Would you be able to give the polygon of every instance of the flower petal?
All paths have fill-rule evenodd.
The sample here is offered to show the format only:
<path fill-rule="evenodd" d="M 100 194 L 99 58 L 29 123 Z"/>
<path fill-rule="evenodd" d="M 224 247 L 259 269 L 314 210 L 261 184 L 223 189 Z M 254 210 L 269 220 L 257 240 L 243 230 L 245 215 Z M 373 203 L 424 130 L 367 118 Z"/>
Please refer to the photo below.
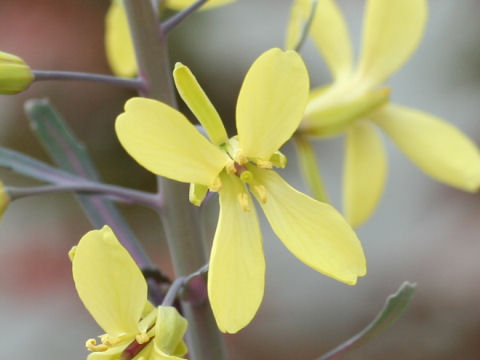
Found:
<path fill-rule="evenodd" d="M 220 214 L 211 252 L 208 280 L 208 293 L 212 309 L 219 328 L 222 332 L 235 333 L 247 325 L 254 317 L 263 299 L 265 275 L 265 263 L 262 246 L 262 239 L 254 205 L 250 196 L 239 179 L 231 175 L 226 175 L 221 177 L 223 186 L 219 193 L 220 199 Z M 244 205 L 248 206 L 249 211 L 243 210 L 239 200 L 240 194 L 244 194 Z"/>
<path fill-rule="evenodd" d="M 79 242 L 73 255 L 72 264 L 73 277 L 78 294 L 84 305 L 101 328 L 108 334 L 115 337 L 124 334 L 132 334 L 138 331 L 138 322 L 147 301 L 147 284 L 139 268 L 126 250 L 119 242 L 112 231 L 107 225 L 100 230 L 94 230 L 87 233 Z"/>
<path fill-rule="evenodd" d="M 351 74 L 353 61 L 351 42 L 345 20 L 340 10 L 334 1 L 330 0 L 319 0 L 317 4 L 314 17 L 309 32 L 313 39 L 315 44 L 325 60 L 335 79 L 339 79 Z M 313 0 L 295 0 L 291 10 L 290 20 L 287 31 L 287 48 L 294 48 L 298 42 L 302 32 L 304 24 L 307 20 L 310 14 L 312 7 Z"/>
<path fill-rule="evenodd" d="M 178 11 L 182 10 L 189 6 L 193 4 L 196 0 L 167 0 L 166 2 L 166 6 L 170 9 Z M 199 9 L 201 10 L 205 10 L 225 5 L 235 1 L 236 0 L 209 0 Z"/>
<path fill-rule="evenodd" d="M 210 186 L 223 168 L 227 160 L 226 155 L 198 132 L 195 128 L 181 113 L 165 104 L 155 100 L 143 98 L 131 98 L 125 105 L 125 112 L 117 117 L 115 127 L 117 135 L 122 145 L 131 156 L 143 166 L 153 173 L 182 182 L 195 183 Z"/>
<path fill-rule="evenodd" d="M 427 19 L 427 0 L 368 0 L 365 14 L 363 40 L 362 53 L 360 60 L 358 72 L 360 77 L 365 79 L 372 86 L 378 85 L 394 72 L 409 58 L 420 42 Z"/>
<path fill-rule="evenodd" d="M 359 226 L 369 218 L 375 209 L 382 194 L 384 188 L 387 170 L 387 165 L 386 156 L 382 141 L 376 128 L 369 122 L 362 121 L 358 123 L 347 132 L 343 184 L 343 204 L 345 216 L 352 226 Z"/>
<path fill-rule="evenodd" d="M 107 59 L 114 74 L 118 76 L 131 77 L 135 76 L 137 72 L 137 67 L 135 54 L 125 11 L 121 1 L 117 0 L 113 0 L 111 3 L 106 16 L 105 31 L 105 42 Z"/>
<path fill-rule="evenodd" d="M 308 98 L 309 82 L 308 72 L 300 56 L 294 51 L 283 51 L 276 48 L 263 53 L 251 66 L 243 82 L 238 99 L 236 112 L 237 120 L 237 127 L 240 147 L 248 157 L 266 160 L 286 142 L 297 128 L 302 118 Z"/>
<path fill-rule="evenodd" d="M 428 175 L 451 186 L 467 191 L 474 192 L 480 188 L 480 156 L 478 148 L 473 142 L 454 126 L 438 118 L 420 111 L 395 105 L 389 105 L 372 114 L 371 118 L 382 128 L 411 160 Z"/>
<path fill-rule="evenodd" d="M 358 276 L 363 276 L 366 272 L 366 263 L 362 247 L 355 233 L 339 213 L 330 205 L 317 201 L 294 189 L 281 178 L 275 171 L 252 168 L 251 169 L 256 181 L 264 186 L 266 191 L 266 201 L 262 202 L 260 197 L 254 192 L 261 205 L 272 228 L 275 233 L 289 250 L 298 258 L 307 265 L 326 275 L 350 285 L 355 285 Z"/>
<path fill-rule="evenodd" d="M 157 319 L 155 327 L 154 348 L 153 353 L 158 355 L 152 357 L 155 359 L 177 359 L 177 357 L 169 355 L 173 355 L 179 344 L 183 343 L 183 338 L 187 329 L 188 323 L 178 312 L 174 307 L 168 306 L 158 306 Z M 166 354 L 169 357 L 165 357 Z"/>
<path fill-rule="evenodd" d="M 210 138 L 214 144 L 219 145 L 225 142 L 228 138 L 226 130 L 218 113 L 203 90 L 195 77 L 188 67 L 182 64 L 177 62 L 174 69 L 173 76 L 177 90 L 183 100 L 202 125 Z"/>

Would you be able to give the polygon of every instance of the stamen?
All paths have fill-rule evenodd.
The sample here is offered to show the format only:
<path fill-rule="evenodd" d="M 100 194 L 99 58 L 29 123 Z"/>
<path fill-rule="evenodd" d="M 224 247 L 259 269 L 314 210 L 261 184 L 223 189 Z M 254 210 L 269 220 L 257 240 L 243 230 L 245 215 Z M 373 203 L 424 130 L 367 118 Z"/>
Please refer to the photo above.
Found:
<path fill-rule="evenodd" d="M 246 193 L 242 192 L 237 195 L 237 198 L 243 210 L 247 212 L 251 210 L 249 210 L 249 205 L 248 196 Z"/>
<path fill-rule="evenodd" d="M 91 338 L 86 341 L 85 345 L 88 350 L 94 352 L 102 352 L 107 350 L 108 348 L 108 346 L 104 344 L 97 345 L 97 343 L 95 339 Z"/>
<path fill-rule="evenodd" d="M 102 343 L 109 347 L 110 347 L 114 346 L 122 341 L 122 338 L 118 337 L 113 337 L 107 334 L 100 336 Z"/>
<path fill-rule="evenodd" d="M 254 185 L 253 188 L 254 191 L 257 195 L 262 203 L 266 203 L 267 201 L 267 195 L 265 187 L 262 185 Z"/>
<path fill-rule="evenodd" d="M 146 334 L 148 333 L 142 333 L 137 335 L 136 336 L 136 342 L 137 340 L 138 344 L 142 344 L 147 343 L 150 339 L 150 337 Z"/>
<path fill-rule="evenodd" d="M 212 184 L 211 183 L 210 188 L 209 186 L 210 191 L 214 192 L 218 192 L 222 187 L 222 183 L 220 177 L 216 177 Z"/>
<path fill-rule="evenodd" d="M 273 167 L 273 163 L 271 161 L 263 160 L 260 159 L 256 161 L 257 168 L 258 167 L 264 169 L 272 169 Z"/>
<path fill-rule="evenodd" d="M 230 160 L 227 162 L 226 169 L 227 174 L 235 174 L 237 170 L 236 171 L 235 162 L 232 160 Z"/>
<path fill-rule="evenodd" d="M 243 165 L 247 163 L 248 163 L 248 161 L 247 157 L 242 149 L 238 148 L 236 153 L 234 159 L 238 164 Z"/>

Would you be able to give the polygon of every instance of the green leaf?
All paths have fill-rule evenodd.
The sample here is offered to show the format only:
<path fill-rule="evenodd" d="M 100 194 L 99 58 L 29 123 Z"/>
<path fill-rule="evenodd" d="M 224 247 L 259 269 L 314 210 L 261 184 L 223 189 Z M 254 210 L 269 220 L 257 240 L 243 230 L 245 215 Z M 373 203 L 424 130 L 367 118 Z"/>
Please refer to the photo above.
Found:
<path fill-rule="evenodd" d="M 66 172 L 51 166 L 45 163 L 13 150 L 4 147 L 0 147 L 0 167 L 4 168 L 23 175 L 42 181 L 53 183 L 59 182 L 74 178 L 75 177 Z"/>
<path fill-rule="evenodd" d="M 388 297 L 383 308 L 373 321 L 364 329 L 354 336 L 326 354 L 318 358 L 317 360 L 324 360 L 337 358 L 341 355 L 370 341 L 378 334 L 387 328 L 404 312 L 410 301 L 415 290 L 416 285 L 405 281 L 396 292 Z"/>

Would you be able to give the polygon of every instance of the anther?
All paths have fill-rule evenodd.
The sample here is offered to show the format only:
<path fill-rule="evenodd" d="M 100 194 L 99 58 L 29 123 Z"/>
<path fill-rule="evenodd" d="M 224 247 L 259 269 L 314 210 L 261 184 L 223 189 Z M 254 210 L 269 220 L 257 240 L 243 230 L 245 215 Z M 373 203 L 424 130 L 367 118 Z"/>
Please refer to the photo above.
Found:
<path fill-rule="evenodd" d="M 262 185 L 255 185 L 254 184 L 253 189 L 259 198 L 262 203 L 266 203 L 267 201 L 267 195 L 265 187 Z"/>
<path fill-rule="evenodd" d="M 109 347 L 110 347 L 114 346 L 122 341 L 122 339 L 117 337 L 113 337 L 107 334 L 105 335 L 100 336 L 102 343 Z"/>
<path fill-rule="evenodd" d="M 242 149 L 238 148 L 236 153 L 235 156 L 234 160 L 239 164 L 242 165 L 246 164 L 248 161 L 247 157 Z"/>
<path fill-rule="evenodd" d="M 222 183 L 220 177 L 216 177 L 212 184 L 210 185 L 209 190 L 213 192 L 217 192 L 221 189 L 222 185 Z"/>
<path fill-rule="evenodd" d="M 70 261 L 73 261 L 75 254 L 77 246 L 73 246 L 69 251 L 68 254 L 68 258 L 69 256 Z"/>
<path fill-rule="evenodd" d="M 260 159 L 256 161 L 257 168 L 258 167 L 264 169 L 272 169 L 273 167 L 273 163 L 271 161 L 263 160 Z"/>
<path fill-rule="evenodd" d="M 237 198 L 242 208 L 242 210 L 248 212 L 249 210 L 249 205 L 248 196 L 246 193 L 242 192 L 237 195 Z"/>
<path fill-rule="evenodd" d="M 229 160 L 226 165 L 226 170 L 227 174 L 235 174 L 237 170 L 235 166 L 235 162 L 233 160 Z"/>
<path fill-rule="evenodd" d="M 137 340 L 138 344 L 142 344 L 147 343 L 150 339 L 150 337 L 146 334 L 148 333 L 141 333 L 137 335 L 136 336 L 136 342 Z"/>
<path fill-rule="evenodd" d="M 107 350 L 108 348 L 108 346 L 104 344 L 97 345 L 97 343 L 95 339 L 91 338 L 86 341 L 85 345 L 88 350 L 94 352 L 102 352 Z"/>

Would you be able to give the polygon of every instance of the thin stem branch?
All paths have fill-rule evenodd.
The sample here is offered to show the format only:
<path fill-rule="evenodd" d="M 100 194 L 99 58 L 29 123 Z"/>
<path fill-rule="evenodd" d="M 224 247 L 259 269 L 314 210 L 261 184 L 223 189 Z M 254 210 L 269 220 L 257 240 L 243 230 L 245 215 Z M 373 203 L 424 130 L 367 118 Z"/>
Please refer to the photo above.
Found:
<path fill-rule="evenodd" d="M 199 8 L 209 0 L 198 0 L 188 7 L 172 16 L 162 23 L 160 27 L 164 34 L 168 34 L 171 30 L 177 26 L 185 19 Z"/>
<path fill-rule="evenodd" d="M 114 199 L 123 201 L 129 203 L 135 203 L 145 205 L 157 209 L 161 208 L 162 202 L 157 194 L 149 193 L 132 189 L 124 188 L 123 187 L 88 181 L 73 181 L 71 182 L 66 182 L 41 186 L 27 187 L 7 187 L 7 190 L 12 200 L 16 200 L 25 197 L 46 194 L 68 192 L 75 192 L 91 194 L 98 194 L 113 197 Z"/>
<path fill-rule="evenodd" d="M 310 13 L 308 18 L 302 30 L 302 32 L 299 40 L 295 48 L 296 51 L 299 52 L 303 46 L 305 42 L 307 37 L 314 18 L 315 16 L 316 9 L 319 1 L 318 0 L 314 0 L 312 4 Z"/>
<path fill-rule="evenodd" d="M 163 306 L 171 306 L 175 301 L 179 292 L 194 278 L 201 275 L 207 273 L 209 266 L 208 262 L 198 270 L 194 272 L 187 276 L 179 277 L 172 283 L 162 303 Z"/>
<path fill-rule="evenodd" d="M 64 80 L 86 81 L 107 83 L 107 84 L 129 88 L 139 91 L 139 90 L 143 89 L 144 85 L 143 81 L 139 78 L 125 78 L 109 75 L 89 73 L 80 72 L 60 71 L 38 70 L 32 70 L 35 81 Z"/>

